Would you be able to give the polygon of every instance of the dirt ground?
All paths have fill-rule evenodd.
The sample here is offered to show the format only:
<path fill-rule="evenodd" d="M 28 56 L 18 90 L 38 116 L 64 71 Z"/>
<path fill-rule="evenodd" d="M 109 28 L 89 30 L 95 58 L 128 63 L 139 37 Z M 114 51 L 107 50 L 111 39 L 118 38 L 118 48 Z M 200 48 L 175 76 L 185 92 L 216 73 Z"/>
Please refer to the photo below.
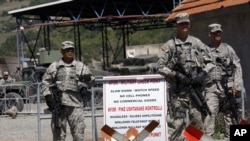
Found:
<path fill-rule="evenodd" d="M 37 104 L 25 105 L 25 111 L 22 112 L 24 113 L 18 113 L 17 117 L 13 120 L 10 116 L 4 115 L 0 115 L 0 141 L 52 141 L 52 135 L 50 125 L 50 114 L 44 114 L 43 108 L 45 110 L 46 106 L 43 102 L 41 105 L 41 118 L 38 118 L 37 114 L 33 114 L 37 111 Z M 85 133 L 85 140 L 88 141 L 94 141 L 92 137 L 93 132 L 92 131 L 92 122 L 91 117 L 86 117 L 85 123 L 87 127 L 86 126 Z M 102 137 L 100 134 L 100 129 L 102 128 L 103 124 L 103 118 L 101 117 L 96 117 L 96 132 L 100 141 L 104 139 Z M 72 141 L 72 138 L 69 129 L 69 127 L 67 131 L 66 141 Z M 40 135 L 38 134 L 39 120 L 40 119 L 41 130 Z M 98 114 L 102 114 L 102 110 L 96 110 L 97 115 Z M 90 115 L 91 111 L 86 111 L 86 115 Z"/>
<path fill-rule="evenodd" d="M 47 107 L 45 103 L 42 103 L 40 108 L 41 114 L 40 119 L 36 113 L 37 113 L 37 104 L 27 104 L 25 105 L 25 109 L 22 113 L 18 113 L 17 117 L 13 120 L 10 116 L 4 115 L 0 115 L 0 141 L 52 141 L 52 135 L 50 125 L 50 114 L 45 114 L 44 111 Z M 85 141 L 103 141 L 103 138 L 101 134 L 100 136 L 100 131 L 103 126 L 103 117 L 101 116 L 96 117 L 96 125 L 98 125 L 94 129 L 97 135 L 96 139 L 93 138 L 92 118 L 90 117 L 91 111 L 87 110 L 85 111 L 87 116 L 85 120 L 86 127 L 85 132 Z M 72 141 L 72 138 L 69 129 L 69 127 L 67 131 L 66 141 Z M 103 110 L 96 110 L 95 113 L 99 115 L 102 115 Z M 250 112 L 247 112 L 246 116 L 248 121 L 250 121 Z M 39 120 L 40 122 L 40 135 L 38 131 L 39 125 Z M 219 141 L 221 140 L 217 140 L 215 141 Z"/>

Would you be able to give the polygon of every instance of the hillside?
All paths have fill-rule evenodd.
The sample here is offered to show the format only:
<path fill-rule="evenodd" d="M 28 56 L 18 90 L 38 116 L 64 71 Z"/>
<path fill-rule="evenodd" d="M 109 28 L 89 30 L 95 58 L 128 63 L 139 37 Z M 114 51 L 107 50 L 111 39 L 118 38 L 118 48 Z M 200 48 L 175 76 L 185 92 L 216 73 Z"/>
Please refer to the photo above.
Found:
<path fill-rule="evenodd" d="M 8 15 L 8 11 L 21 8 L 28 6 L 29 6 L 31 0 L 24 0 L 20 1 L 14 0 L 8 0 L 11 2 L 3 2 L 0 6 L 0 11 L 1 15 L 0 22 L 0 26 L 1 30 L 0 35 L 0 44 L 1 44 L 10 36 L 14 34 L 15 36 L 15 30 L 11 31 L 12 32 L 7 31 L 7 28 L 10 26 L 12 26 L 13 30 L 15 27 L 15 22 L 16 24 L 15 18 L 11 17 L 13 16 Z"/>

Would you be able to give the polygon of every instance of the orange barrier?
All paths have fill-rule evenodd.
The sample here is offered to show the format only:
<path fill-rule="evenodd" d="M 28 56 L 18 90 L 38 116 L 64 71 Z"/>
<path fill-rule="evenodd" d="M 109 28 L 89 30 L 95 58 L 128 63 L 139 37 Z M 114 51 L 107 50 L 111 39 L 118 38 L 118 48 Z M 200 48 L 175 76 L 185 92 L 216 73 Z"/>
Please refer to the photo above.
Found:
<path fill-rule="evenodd" d="M 182 134 L 184 137 L 190 141 L 216 141 L 213 139 L 209 136 L 208 136 L 194 126 L 190 124 L 191 125 L 188 125 L 185 129 Z"/>
<path fill-rule="evenodd" d="M 182 134 L 184 137 L 190 141 L 214 141 L 216 140 L 212 139 L 213 138 L 205 134 L 194 126 L 190 124 L 191 125 L 188 125 L 185 129 Z M 239 125 L 249 125 L 249 122 L 243 119 L 244 120 L 241 120 Z"/>
<path fill-rule="evenodd" d="M 249 125 L 249 122 L 248 121 L 243 119 L 243 120 L 240 121 L 240 125 Z"/>

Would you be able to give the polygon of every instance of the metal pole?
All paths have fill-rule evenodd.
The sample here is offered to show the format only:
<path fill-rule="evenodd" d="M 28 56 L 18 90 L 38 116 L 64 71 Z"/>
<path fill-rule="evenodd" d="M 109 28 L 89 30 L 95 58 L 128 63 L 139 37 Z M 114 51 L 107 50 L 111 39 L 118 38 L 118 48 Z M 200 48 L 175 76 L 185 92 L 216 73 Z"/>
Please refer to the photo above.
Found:
<path fill-rule="evenodd" d="M 20 31 L 24 29 L 23 28 L 21 25 L 19 30 L 20 34 L 20 40 L 21 54 L 21 68 L 25 67 L 24 66 L 24 46 L 23 37 L 21 32 L 23 31 Z"/>
<path fill-rule="evenodd" d="M 105 34 L 104 31 L 104 24 L 102 24 L 102 51 L 103 63 L 103 67 L 102 65 L 103 70 L 106 70 L 106 66 L 105 55 L 105 46 L 104 37 L 105 39 L 104 34 Z"/>
<path fill-rule="evenodd" d="M 92 115 L 91 113 L 92 117 L 92 133 L 93 141 L 97 141 L 98 137 L 97 136 L 96 129 L 97 131 L 96 127 L 97 129 L 96 124 L 95 109 L 94 95 L 94 91 L 92 86 L 91 90 L 91 94 L 92 92 L 91 97 L 91 107 Z"/>
<path fill-rule="evenodd" d="M 37 109 L 38 117 L 37 115 L 38 120 L 37 118 L 38 122 L 38 141 L 41 141 L 41 122 L 40 107 L 41 107 L 40 102 L 40 87 L 41 83 L 37 83 Z"/>
<path fill-rule="evenodd" d="M 19 69 L 20 67 L 20 28 L 19 27 L 21 26 L 17 25 L 16 28 L 16 35 L 17 43 L 16 41 L 17 47 L 17 52 L 18 64 Z M 18 23 L 17 22 L 17 24 L 18 24 Z"/>
<path fill-rule="evenodd" d="M 245 103 L 246 93 L 244 85 L 242 87 L 241 95 L 242 109 L 242 119 L 245 119 Z"/>
<path fill-rule="evenodd" d="M 125 60 L 126 56 L 126 39 L 125 26 L 122 27 L 123 41 L 123 57 Z"/>

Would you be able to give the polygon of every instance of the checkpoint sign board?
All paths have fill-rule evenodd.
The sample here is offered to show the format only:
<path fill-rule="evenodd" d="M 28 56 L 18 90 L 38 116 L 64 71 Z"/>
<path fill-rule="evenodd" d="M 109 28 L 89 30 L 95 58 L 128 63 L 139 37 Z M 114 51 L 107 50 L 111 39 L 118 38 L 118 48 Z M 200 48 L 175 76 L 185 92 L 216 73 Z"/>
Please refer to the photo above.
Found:
<path fill-rule="evenodd" d="M 160 122 L 159 126 L 154 129 L 144 141 L 167 141 L 167 127 L 166 123 L 167 107 L 167 96 L 166 92 L 167 88 L 167 83 L 161 75 L 132 75 L 130 76 L 114 76 L 104 77 L 103 93 L 104 103 L 104 124 L 108 125 L 118 132 L 126 136 L 126 132 L 130 127 L 134 127 L 136 129 L 140 132 L 153 120 L 159 121 Z"/>

